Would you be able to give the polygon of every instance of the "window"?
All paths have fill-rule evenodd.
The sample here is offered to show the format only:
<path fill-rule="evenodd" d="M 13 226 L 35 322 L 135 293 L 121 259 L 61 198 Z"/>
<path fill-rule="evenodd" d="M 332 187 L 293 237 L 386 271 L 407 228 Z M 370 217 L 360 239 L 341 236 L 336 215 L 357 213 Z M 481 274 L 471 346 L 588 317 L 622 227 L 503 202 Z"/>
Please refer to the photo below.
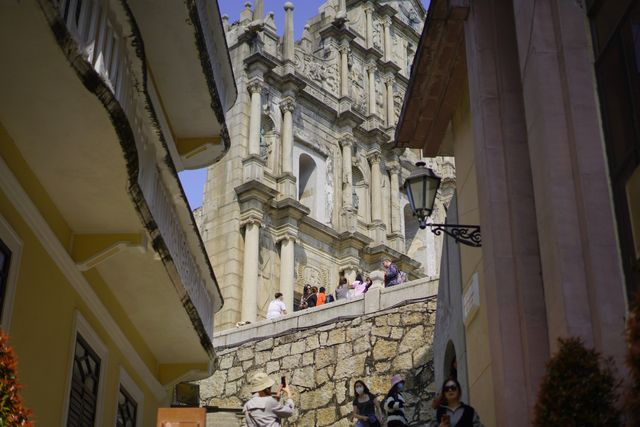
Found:
<path fill-rule="evenodd" d="M 136 402 L 122 385 L 121 385 L 119 390 L 116 427 L 136 427 L 137 411 L 137 404 Z"/>
<path fill-rule="evenodd" d="M 9 268 L 11 260 L 11 252 L 5 243 L 0 239 L 0 318 L 2 318 L 2 309 L 4 306 L 5 297 L 9 279 Z"/>
<path fill-rule="evenodd" d="M 11 322 L 13 311 L 14 298 L 18 280 L 19 270 L 21 265 L 22 241 L 18 235 L 4 218 L 0 214 L 0 328 L 7 333 L 11 333 Z"/>
<path fill-rule="evenodd" d="M 71 382 L 71 388 L 68 411 L 67 427 L 83 427 L 95 425 L 98 399 L 101 361 L 97 354 L 89 345 L 81 335 L 77 333 L 73 363 L 73 372 Z"/>

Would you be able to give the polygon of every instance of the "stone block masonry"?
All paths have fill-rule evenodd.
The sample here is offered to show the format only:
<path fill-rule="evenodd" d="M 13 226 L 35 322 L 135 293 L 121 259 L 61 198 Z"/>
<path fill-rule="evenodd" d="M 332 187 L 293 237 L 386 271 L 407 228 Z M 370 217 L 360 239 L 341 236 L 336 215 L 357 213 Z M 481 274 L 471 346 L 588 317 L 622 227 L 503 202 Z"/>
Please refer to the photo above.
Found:
<path fill-rule="evenodd" d="M 401 373 L 406 380 L 407 413 L 413 427 L 426 425 L 432 417 L 431 402 L 437 387 L 434 383 L 432 347 L 436 304 L 434 283 L 418 281 L 373 293 L 362 298 L 298 313 L 275 322 L 263 322 L 217 335 L 214 341 L 218 357 L 214 375 L 200 383 L 202 404 L 227 408 L 239 408 L 250 396 L 244 388 L 248 378 L 257 371 L 264 371 L 279 383 L 281 375 L 286 376 L 294 391 L 294 400 L 297 407 L 296 414 L 289 421 L 290 426 L 348 426 L 353 425 L 348 416 L 352 411 L 353 385 L 358 378 L 364 380 L 373 393 L 383 398 L 388 388 L 391 375 Z M 330 318 L 327 314 L 341 307 L 339 312 L 351 314 Z M 376 306 L 371 300 L 378 301 L 378 310 L 365 310 Z M 266 335 L 267 325 L 271 325 L 271 335 Z M 300 325 L 303 318 L 308 326 L 291 326 Z"/>

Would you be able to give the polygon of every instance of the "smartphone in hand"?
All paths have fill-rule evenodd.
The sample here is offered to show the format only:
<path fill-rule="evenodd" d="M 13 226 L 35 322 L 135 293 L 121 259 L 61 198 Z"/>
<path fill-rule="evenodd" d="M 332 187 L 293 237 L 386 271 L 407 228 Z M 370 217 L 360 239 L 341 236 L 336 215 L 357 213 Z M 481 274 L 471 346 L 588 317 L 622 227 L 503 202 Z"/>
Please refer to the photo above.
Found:
<path fill-rule="evenodd" d="M 281 384 L 282 388 L 285 388 L 287 385 L 286 381 L 286 377 L 284 376 L 282 376 L 281 379 Z"/>
<path fill-rule="evenodd" d="M 442 423 L 446 425 L 450 425 L 450 416 L 447 414 L 443 414 L 441 419 Z"/>

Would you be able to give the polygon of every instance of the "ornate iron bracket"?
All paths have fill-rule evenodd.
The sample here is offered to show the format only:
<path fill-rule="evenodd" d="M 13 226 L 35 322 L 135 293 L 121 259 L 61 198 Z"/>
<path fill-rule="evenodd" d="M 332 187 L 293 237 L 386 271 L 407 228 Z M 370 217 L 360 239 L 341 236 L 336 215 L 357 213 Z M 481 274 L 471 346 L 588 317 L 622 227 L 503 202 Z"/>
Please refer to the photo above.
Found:
<path fill-rule="evenodd" d="M 443 232 L 453 238 L 456 242 L 475 247 L 482 247 L 482 241 L 480 229 L 480 226 L 474 225 L 444 224 L 425 224 L 431 228 L 431 231 L 436 235 L 441 235 Z"/>

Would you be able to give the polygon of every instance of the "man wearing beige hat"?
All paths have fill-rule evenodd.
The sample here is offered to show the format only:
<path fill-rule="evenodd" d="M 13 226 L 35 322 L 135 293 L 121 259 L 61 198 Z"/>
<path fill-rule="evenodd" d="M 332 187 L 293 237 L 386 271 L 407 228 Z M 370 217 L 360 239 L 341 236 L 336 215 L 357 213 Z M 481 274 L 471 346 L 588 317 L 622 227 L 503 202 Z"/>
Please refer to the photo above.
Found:
<path fill-rule="evenodd" d="M 247 427 L 281 427 L 281 419 L 290 417 L 293 413 L 294 405 L 289 387 L 283 382 L 280 386 L 276 394 L 272 394 L 271 388 L 276 382 L 265 373 L 259 372 L 252 376 L 247 385 L 248 391 L 255 394 L 244 406 L 244 411 Z M 286 393 L 286 400 L 282 404 L 281 397 L 283 392 Z"/>

